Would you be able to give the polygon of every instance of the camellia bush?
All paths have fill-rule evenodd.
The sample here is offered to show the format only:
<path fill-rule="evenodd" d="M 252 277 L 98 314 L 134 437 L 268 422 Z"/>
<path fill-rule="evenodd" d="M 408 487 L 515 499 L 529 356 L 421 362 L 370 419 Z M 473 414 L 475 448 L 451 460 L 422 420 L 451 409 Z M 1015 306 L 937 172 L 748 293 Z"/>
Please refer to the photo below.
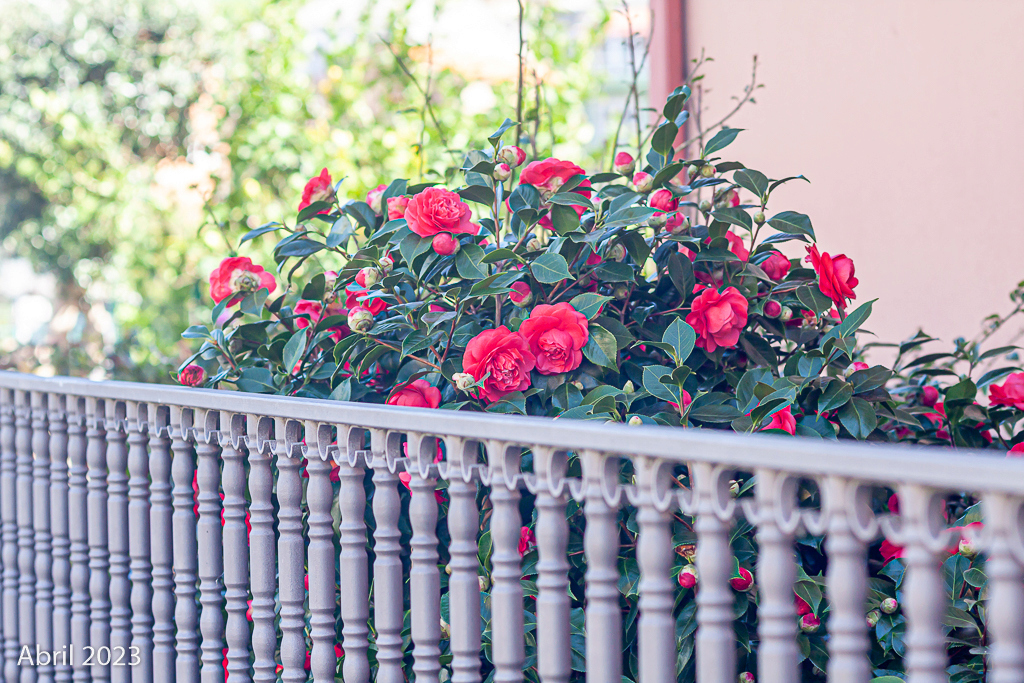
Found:
<path fill-rule="evenodd" d="M 507 119 L 482 148 L 465 153 L 460 187 L 391 179 L 360 200 L 343 200 L 344 184 L 325 170 L 306 184 L 294 224 L 269 223 L 240 236 L 240 243 L 277 236 L 273 268 L 231 255 L 209 276 L 213 324 L 191 326 L 183 335 L 201 344 L 177 375 L 186 386 L 233 387 L 240 391 L 453 410 L 770 433 L 786 437 L 932 443 L 1022 451 L 1015 425 L 1024 413 L 1024 374 L 1008 366 L 971 378 L 990 359 L 1014 353 L 1009 347 L 987 351 L 962 343 L 955 353 L 920 355 L 919 347 L 932 339 L 922 334 L 900 346 L 895 368 L 863 363 L 855 336 L 870 315 L 872 302 L 858 302 L 855 263 L 832 245 L 819 245 L 809 216 L 770 205 L 779 185 L 803 180 L 802 176 L 775 179 L 722 156 L 740 131 L 726 127 L 706 141 L 695 158 L 682 158 L 673 145 L 687 120 L 688 87 L 670 94 L 644 160 L 619 152 L 611 170 L 592 174 L 568 160 L 528 158 L 521 148 L 503 143 L 514 123 Z M 983 522 L 969 491 L 949 499 L 948 522 L 963 531 L 946 564 L 948 592 L 953 601 L 948 624 L 951 681 L 983 680 L 985 573 L 970 534 Z M 875 636 L 871 656 L 877 677 L 902 676 L 905 623 L 900 611 L 903 571 L 901 549 L 886 542 L 872 547 L 870 594 L 864 624 Z M 828 565 L 820 537 L 807 536 L 797 542 L 799 566 L 795 595 L 805 680 L 821 679 L 828 660 L 824 636 L 829 609 L 823 576 Z M 756 670 L 757 596 L 753 580 L 757 549 L 751 525 L 740 520 L 733 536 L 740 680 L 753 680 Z M 680 682 L 694 678 L 695 591 L 699 589 L 692 518 L 677 514 L 675 528 Z M 620 559 L 626 678 L 637 680 L 638 577 L 635 509 L 621 510 Z M 583 554 L 581 510 L 569 502 L 574 680 L 583 680 Z M 523 584 L 527 595 L 536 595 L 532 497 L 523 501 Z M 490 543 L 484 510 L 481 517 L 481 587 L 486 592 Z M 882 489 L 876 499 L 877 511 L 899 514 L 898 499 Z M 750 496 L 754 478 L 740 474 L 734 485 L 735 496 Z M 816 506 L 819 492 L 809 487 L 800 493 L 805 505 Z M 538 681 L 531 641 L 526 676 Z M 977 402 L 989 390 L 988 407 Z"/>

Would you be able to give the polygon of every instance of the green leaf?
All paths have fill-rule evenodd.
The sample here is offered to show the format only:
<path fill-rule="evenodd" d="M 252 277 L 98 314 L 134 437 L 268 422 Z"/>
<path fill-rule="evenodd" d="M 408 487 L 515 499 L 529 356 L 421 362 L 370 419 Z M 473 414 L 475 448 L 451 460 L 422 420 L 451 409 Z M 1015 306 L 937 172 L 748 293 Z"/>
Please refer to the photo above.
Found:
<path fill-rule="evenodd" d="M 945 405 L 947 409 L 957 405 L 966 405 L 974 402 L 977 392 L 977 388 L 973 381 L 968 378 L 947 389 L 945 397 Z"/>
<path fill-rule="evenodd" d="M 276 393 L 277 389 L 274 383 L 272 373 L 268 368 L 258 367 L 250 367 L 242 369 L 239 379 L 235 382 L 236 386 L 240 391 L 254 393 Z"/>
<path fill-rule="evenodd" d="M 631 206 L 617 211 L 609 215 L 604 224 L 604 228 L 621 227 L 643 224 L 652 216 L 659 212 L 651 207 Z"/>
<path fill-rule="evenodd" d="M 283 257 L 303 257 L 311 255 L 326 248 L 326 244 L 307 239 L 297 239 L 286 244 L 276 251 L 277 255 Z"/>
<path fill-rule="evenodd" d="M 181 334 L 182 338 L 189 339 L 207 339 L 211 338 L 209 329 L 205 326 L 201 325 L 193 325 L 189 327 Z"/>
<path fill-rule="evenodd" d="M 626 231 L 621 235 L 620 240 L 625 246 L 628 253 L 635 263 L 642 266 L 647 260 L 651 252 L 651 246 L 638 231 Z"/>
<path fill-rule="evenodd" d="M 284 347 L 282 364 L 285 372 L 291 373 L 296 364 L 300 361 L 306 349 L 307 337 L 307 333 L 305 329 L 301 329 L 293 334 Z"/>
<path fill-rule="evenodd" d="M 552 204 L 556 205 L 575 206 L 579 206 L 590 210 L 594 209 L 593 203 L 586 197 L 575 192 L 567 192 L 553 195 L 547 200 Z"/>
<path fill-rule="evenodd" d="M 673 148 L 673 143 L 678 135 L 679 129 L 674 122 L 670 119 L 657 128 L 652 138 L 651 144 L 653 149 L 659 153 L 667 157 Z"/>
<path fill-rule="evenodd" d="M 752 230 L 753 224 L 751 217 L 745 210 L 733 207 L 729 207 L 715 211 L 711 214 L 713 218 L 748 230 Z"/>
<path fill-rule="evenodd" d="M 482 259 L 482 263 L 490 264 L 509 259 L 513 259 L 520 263 L 525 263 L 524 259 L 523 259 L 511 249 L 505 248 L 501 248 L 487 253 Z"/>
<path fill-rule="evenodd" d="M 458 190 L 458 194 L 464 199 L 470 201 L 489 206 L 493 204 L 495 197 L 495 193 L 493 189 L 485 185 L 469 185 Z"/>
<path fill-rule="evenodd" d="M 353 201 L 342 207 L 343 211 L 351 217 L 368 231 L 373 231 L 376 224 L 376 215 L 366 202 L 360 201 Z"/>
<path fill-rule="evenodd" d="M 593 275 L 598 279 L 604 282 L 632 282 L 635 278 L 633 267 L 629 264 L 611 261 L 604 261 L 594 270 Z"/>
<path fill-rule="evenodd" d="M 768 191 L 769 182 L 767 177 L 760 172 L 752 169 L 740 169 L 735 172 L 733 176 L 734 182 L 741 187 L 748 190 L 758 198 L 763 200 Z"/>
<path fill-rule="evenodd" d="M 399 251 L 407 265 L 411 268 L 412 264 L 416 257 L 427 251 L 431 248 L 432 239 L 422 238 L 414 233 L 410 233 L 404 237 L 399 245 Z"/>
<path fill-rule="evenodd" d="M 853 397 L 853 387 L 848 383 L 838 379 L 832 379 L 825 390 L 818 399 L 818 404 L 817 408 L 819 413 L 838 408 L 846 404 Z"/>
<path fill-rule="evenodd" d="M 547 284 L 551 284 L 563 281 L 572 277 L 565 258 L 559 254 L 551 253 L 545 253 L 539 257 L 531 264 L 530 269 L 535 278 L 540 282 Z"/>
<path fill-rule="evenodd" d="M 873 406 L 865 400 L 855 397 L 839 409 L 838 415 L 841 423 L 851 435 L 860 440 L 864 439 L 877 427 L 877 418 Z"/>
<path fill-rule="evenodd" d="M 332 203 L 325 201 L 318 201 L 310 204 L 299 212 L 297 218 L 297 223 L 300 224 L 323 212 L 332 208 Z"/>
<path fill-rule="evenodd" d="M 667 378 L 671 378 L 671 369 L 663 366 L 658 366 L 644 366 L 643 371 L 643 384 L 645 389 L 651 394 L 657 398 L 665 401 L 676 402 L 678 403 L 678 399 L 661 380 Z"/>
<path fill-rule="evenodd" d="M 775 374 L 778 367 L 778 358 L 771 344 L 762 337 L 753 333 L 745 332 L 740 339 L 741 346 L 749 359 L 759 366 L 766 366 Z"/>
<path fill-rule="evenodd" d="M 348 240 L 354 233 L 354 227 L 347 216 L 341 216 L 333 225 L 331 230 L 326 239 L 326 246 L 329 248 L 336 248 Z"/>
<path fill-rule="evenodd" d="M 268 289 L 264 288 L 260 289 L 247 295 L 240 304 L 240 310 L 245 313 L 258 316 L 261 315 L 263 307 L 270 293 Z M 223 301 L 231 300 L 228 298 Z"/>
<path fill-rule="evenodd" d="M 694 330 L 688 323 L 677 317 L 672 322 L 666 329 L 662 338 L 662 342 L 670 345 L 674 350 L 675 361 L 677 365 L 683 365 L 686 361 L 692 352 L 696 341 L 696 334 Z"/>
<path fill-rule="evenodd" d="M 590 320 L 599 315 L 604 304 L 612 299 L 612 297 L 593 293 L 583 293 L 570 300 L 570 303 L 576 311 L 584 315 Z"/>
<path fill-rule="evenodd" d="M 987 582 L 987 577 L 983 571 L 976 567 L 972 567 L 964 572 L 963 578 L 965 582 L 975 588 L 982 588 Z"/>
<path fill-rule="evenodd" d="M 492 146 L 496 146 L 506 131 L 517 124 L 509 119 L 507 117 L 501 125 L 488 139 Z"/>
<path fill-rule="evenodd" d="M 690 297 L 695 283 L 695 278 L 692 265 L 688 258 L 683 257 L 679 252 L 673 251 L 668 258 L 668 272 L 670 279 L 680 295 L 682 296 L 684 301 Z"/>
<path fill-rule="evenodd" d="M 557 204 L 552 206 L 550 211 L 551 215 L 552 226 L 554 230 L 558 235 L 563 236 L 575 231 L 580 228 L 580 219 L 575 210 L 570 206 Z"/>
<path fill-rule="evenodd" d="M 714 136 L 709 141 L 705 147 L 701 159 L 706 158 L 715 153 L 723 149 L 734 141 L 736 137 L 743 129 L 729 128 L 723 128 Z"/>
<path fill-rule="evenodd" d="M 596 365 L 608 368 L 617 371 L 617 346 L 615 337 L 607 330 L 599 325 L 591 323 L 588 327 L 589 331 L 589 339 L 582 352 L 586 358 Z"/>
<path fill-rule="evenodd" d="M 347 401 L 351 400 L 351 382 L 349 379 L 345 379 L 332 391 L 329 397 L 330 400 Z"/>
<path fill-rule="evenodd" d="M 1017 367 L 1006 367 L 1002 368 L 994 369 L 983 374 L 977 383 L 978 389 L 982 389 L 1014 372 L 1019 372 L 1021 369 Z"/>
<path fill-rule="evenodd" d="M 770 226 L 783 233 L 807 235 L 816 240 L 810 219 L 807 215 L 790 211 L 784 211 L 774 216 L 767 221 Z"/>
<path fill-rule="evenodd" d="M 823 346 L 825 341 L 831 338 L 846 338 L 852 336 L 868 318 L 872 311 L 872 305 L 878 299 L 873 299 L 859 306 L 859 307 L 847 315 L 844 321 L 839 325 L 831 329 L 823 338 L 819 345 Z"/>
<path fill-rule="evenodd" d="M 819 315 L 827 311 L 832 307 L 833 303 L 831 299 L 820 291 L 817 286 L 803 286 L 796 289 L 796 296 L 801 303 L 810 310 Z"/>
<path fill-rule="evenodd" d="M 307 300 L 320 301 L 323 297 L 325 292 L 326 280 L 324 273 L 319 273 L 312 278 L 304 287 L 302 291 L 301 298 Z"/>
<path fill-rule="evenodd" d="M 517 414 L 526 415 L 525 395 L 521 392 L 514 392 L 504 396 L 498 401 L 489 405 L 486 410 L 488 412 L 508 414 Z"/>
<path fill-rule="evenodd" d="M 484 255 L 483 249 L 478 245 L 470 243 L 462 245 L 456 256 L 456 267 L 460 276 L 465 279 L 472 280 L 479 280 L 488 276 L 487 269 L 482 263 Z"/>
<path fill-rule="evenodd" d="M 282 229 L 285 227 L 276 221 L 275 222 L 271 222 L 249 231 L 241 238 L 239 245 L 244 243 L 257 237 L 270 232 Z"/>

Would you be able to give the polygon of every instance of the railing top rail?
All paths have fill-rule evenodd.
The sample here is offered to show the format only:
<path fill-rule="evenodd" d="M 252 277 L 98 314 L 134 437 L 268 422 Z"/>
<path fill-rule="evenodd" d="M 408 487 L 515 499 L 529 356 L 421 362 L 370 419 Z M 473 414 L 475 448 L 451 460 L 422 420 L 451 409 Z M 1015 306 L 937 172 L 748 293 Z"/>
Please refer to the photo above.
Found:
<path fill-rule="evenodd" d="M 839 442 L 809 438 L 788 439 L 770 435 L 743 435 L 723 431 L 646 426 L 630 426 L 582 421 L 446 411 L 442 419 L 432 410 L 138 383 L 37 376 L 6 371 L 0 373 L 0 388 L 177 406 L 379 429 L 391 429 L 483 441 L 494 439 L 529 446 L 574 451 L 592 450 L 610 454 L 650 456 L 678 462 L 709 462 L 743 470 L 770 468 L 807 476 L 841 476 L 869 482 L 918 484 L 952 491 L 981 490 L 1024 495 L 1024 459 L 1009 459 L 994 451 L 888 444 Z"/>

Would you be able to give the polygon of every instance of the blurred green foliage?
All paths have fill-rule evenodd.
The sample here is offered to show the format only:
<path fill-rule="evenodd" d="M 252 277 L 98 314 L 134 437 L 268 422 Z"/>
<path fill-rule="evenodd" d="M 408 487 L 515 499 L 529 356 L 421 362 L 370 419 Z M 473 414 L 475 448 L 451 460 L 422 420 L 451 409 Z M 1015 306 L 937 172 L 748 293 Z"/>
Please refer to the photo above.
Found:
<path fill-rule="evenodd" d="M 13 6 L 0 26 L 0 252 L 29 258 L 37 271 L 56 275 L 55 314 L 80 322 L 51 332 L 43 344 L 0 356 L 0 365 L 82 376 L 102 367 L 104 376 L 160 382 L 185 354 L 178 333 L 211 308 L 207 291 L 196 284 L 235 248 L 248 227 L 292 215 L 305 181 L 325 166 L 344 182 L 341 195 L 360 198 L 384 177 L 440 180 L 462 161 L 462 148 L 490 133 L 491 121 L 516 114 L 516 78 L 488 84 L 495 96 L 493 107 L 472 113 L 464 111 L 459 97 L 472 77 L 433 62 L 434 49 L 409 37 L 410 2 L 370 3 L 353 17 L 351 2 L 346 24 L 323 17 L 316 32 L 301 27 L 298 17 L 306 4 L 298 0 L 203 4 L 99 1 L 73 2 L 51 13 Z M 561 13 L 556 0 L 528 4 L 524 129 L 540 154 L 562 155 L 590 167 L 601 147 L 587 145 L 584 102 L 598 81 L 589 59 L 609 17 L 603 9 L 583 17 Z M 268 256 L 273 240 L 245 247 L 254 259 Z"/>

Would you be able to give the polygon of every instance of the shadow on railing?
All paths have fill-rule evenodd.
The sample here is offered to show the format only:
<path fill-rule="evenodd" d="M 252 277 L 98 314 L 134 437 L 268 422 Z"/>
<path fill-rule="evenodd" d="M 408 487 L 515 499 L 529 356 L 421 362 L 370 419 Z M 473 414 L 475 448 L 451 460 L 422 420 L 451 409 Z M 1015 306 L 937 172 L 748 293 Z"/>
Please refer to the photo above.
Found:
<path fill-rule="evenodd" d="M 2 523 L 3 680 L 222 681 L 370 681 L 522 681 L 563 682 L 583 677 L 593 683 L 623 683 L 623 638 L 638 640 L 638 682 L 733 683 L 738 674 L 732 533 L 739 522 L 756 527 L 757 665 L 761 682 L 799 681 L 798 616 L 793 596 L 798 574 L 793 542 L 808 534 L 825 537 L 828 679 L 843 683 L 863 683 L 872 677 L 865 620 L 867 547 L 882 533 L 904 548 L 907 673 L 913 683 L 947 681 L 941 558 L 951 539 L 936 505 L 948 491 L 970 491 L 984 502 L 986 522 L 981 544 L 988 556 L 989 681 L 1024 682 L 1023 462 L 936 449 L 835 443 L 827 441 L 445 412 L 159 386 L 0 374 L 0 519 Z M 901 515 L 876 515 L 867 499 L 880 487 L 897 491 Z M 634 565 L 620 563 L 620 541 L 627 526 L 637 538 Z M 692 567 L 677 552 L 679 528 L 692 530 Z M 820 506 L 801 507 L 798 483 L 820 490 Z M 680 595 L 700 577 L 695 610 L 682 608 Z M 570 533 L 570 519 L 586 520 L 582 540 Z M 739 477 L 747 484 L 738 499 L 729 484 Z M 584 594 L 571 590 L 574 574 L 583 578 Z M 634 597 L 636 609 L 623 612 L 623 595 Z"/>

